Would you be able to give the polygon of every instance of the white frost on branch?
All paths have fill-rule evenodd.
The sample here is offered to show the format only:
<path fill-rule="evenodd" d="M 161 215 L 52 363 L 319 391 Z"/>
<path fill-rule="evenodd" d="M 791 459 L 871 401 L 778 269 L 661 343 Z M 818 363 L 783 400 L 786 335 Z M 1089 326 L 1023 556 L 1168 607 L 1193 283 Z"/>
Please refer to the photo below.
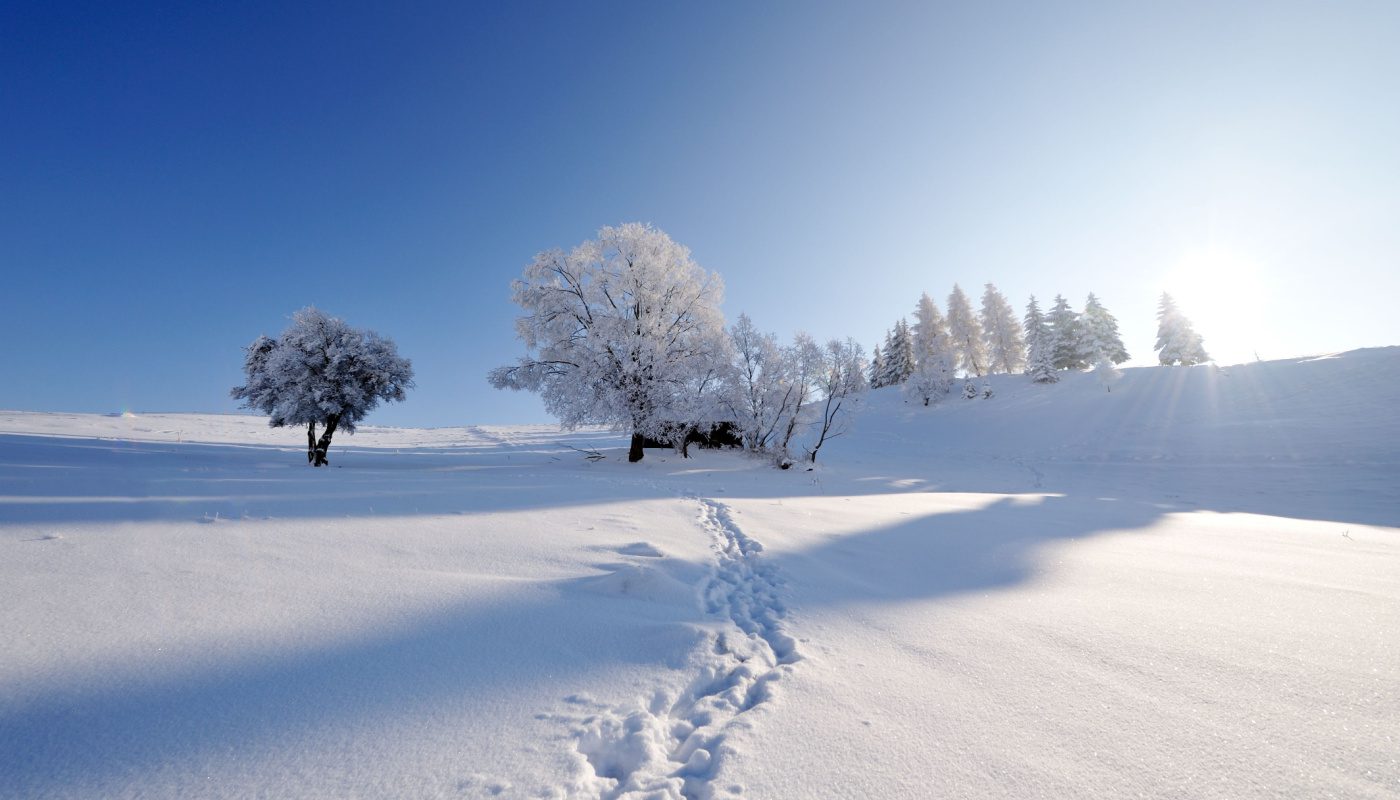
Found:
<path fill-rule="evenodd" d="M 724 291 L 720 277 L 693 262 L 689 250 L 649 224 L 629 223 L 600 229 L 596 239 L 583 242 L 567 253 L 558 249 L 540 253 L 512 285 L 512 298 L 526 313 L 517 320 L 517 331 L 528 351 L 515 365 L 497 368 L 488 375 L 492 386 L 539 392 L 546 408 L 568 429 L 583 424 L 607 424 L 642 436 L 667 437 L 677 423 L 690 424 L 695 411 L 708 403 L 720 384 L 714 379 L 726 360 L 726 338 L 719 306 Z"/>

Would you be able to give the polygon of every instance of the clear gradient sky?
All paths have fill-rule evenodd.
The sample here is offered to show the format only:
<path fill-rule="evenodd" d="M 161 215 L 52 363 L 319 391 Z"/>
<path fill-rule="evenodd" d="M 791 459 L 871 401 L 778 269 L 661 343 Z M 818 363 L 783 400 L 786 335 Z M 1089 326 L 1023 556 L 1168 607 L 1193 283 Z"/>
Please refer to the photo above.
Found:
<path fill-rule="evenodd" d="M 369 424 L 449 425 L 547 420 L 533 396 L 490 390 L 484 373 L 519 354 L 507 285 L 538 250 L 578 243 L 604 224 L 647 220 L 666 230 L 727 282 L 726 314 L 746 311 L 766 330 L 855 337 L 868 347 L 927 290 L 943 306 L 955 280 L 975 298 L 991 280 L 1022 310 L 1028 296 L 1067 295 L 1078 309 L 1093 290 L 1118 318 L 1134 363 L 1151 363 L 1157 293 L 1171 288 L 1221 364 L 1400 342 L 1400 3 L 722 3 L 168 4 L 0 2 L 0 335 L 0 408 L 83 411 L 232 411 L 243 346 L 260 333 L 275 334 L 307 303 L 394 338 L 415 364 L 418 385 L 407 401 L 374 412 Z"/>

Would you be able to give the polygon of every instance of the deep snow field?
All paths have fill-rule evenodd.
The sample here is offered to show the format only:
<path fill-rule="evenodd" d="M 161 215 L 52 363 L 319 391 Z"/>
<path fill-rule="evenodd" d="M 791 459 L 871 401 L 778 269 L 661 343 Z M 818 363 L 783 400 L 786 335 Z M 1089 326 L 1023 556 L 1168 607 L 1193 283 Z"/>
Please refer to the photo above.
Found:
<path fill-rule="evenodd" d="M 1087 373 L 1047 387 L 999 375 L 993 397 L 914 408 L 890 388 L 867 395 L 848 433 L 825 446 L 816 469 L 781 470 L 739 453 L 654 451 L 630 466 L 618 434 L 537 426 L 413 430 L 367 427 L 335 441 L 325 470 L 306 466 L 303 431 L 270 429 L 258 417 L 160 414 L 121 417 L 0 411 L 0 798 L 749 797 L 753 798 L 1398 797 L 1400 782 L 1400 347 L 1219 368 L 1131 368 L 1109 394 Z M 607 459 L 592 463 L 574 449 L 603 448 Z"/>

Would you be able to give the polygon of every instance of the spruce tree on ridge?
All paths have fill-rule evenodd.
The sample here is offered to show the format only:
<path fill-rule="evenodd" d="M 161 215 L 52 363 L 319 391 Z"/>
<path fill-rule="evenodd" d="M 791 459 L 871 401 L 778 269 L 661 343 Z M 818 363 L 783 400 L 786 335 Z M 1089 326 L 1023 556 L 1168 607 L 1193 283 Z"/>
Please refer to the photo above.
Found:
<path fill-rule="evenodd" d="M 957 358 L 957 364 L 967 375 L 978 376 L 984 375 L 988 364 L 981 326 L 971 308 L 969 299 L 956 283 L 948 300 L 948 329 Z"/>

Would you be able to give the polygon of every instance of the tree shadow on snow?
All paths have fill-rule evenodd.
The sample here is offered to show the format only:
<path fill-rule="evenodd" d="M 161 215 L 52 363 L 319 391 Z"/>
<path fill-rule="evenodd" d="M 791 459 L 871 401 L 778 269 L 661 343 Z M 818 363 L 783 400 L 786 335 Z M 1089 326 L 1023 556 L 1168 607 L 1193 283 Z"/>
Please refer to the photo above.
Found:
<path fill-rule="evenodd" d="M 330 468 L 310 469 L 300 451 L 260 445 L 168 444 L 0 435 L 0 523 L 48 524 L 163 520 L 188 521 L 438 515 L 542 509 L 698 494 L 740 498 L 772 498 L 828 494 L 851 495 L 938 491 L 983 492 L 1059 492 L 1079 496 L 1111 496 L 1154 503 L 1180 511 L 1242 512 L 1371 525 L 1400 525 L 1400 499 L 1393 487 L 1394 465 L 1234 464 L 1144 461 L 1109 458 L 1071 462 L 990 455 L 965 461 L 920 459 L 896 451 L 886 464 L 843 460 L 838 443 L 825 469 L 811 474 L 802 465 L 783 473 L 764 460 L 733 453 L 702 452 L 687 460 L 669 450 L 650 450 L 641 465 L 622 464 L 621 439 L 610 434 L 561 433 L 556 440 L 466 448 L 333 449 Z M 579 451 L 602 447 L 610 458 L 594 464 Z"/>
<path fill-rule="evenodd" d="M 1150 527 L 1170 511 L 1147 503 L 1050 495 L 1004 496 L 979 508 L 912 516 L 903 522 L 848 534 L 828 536 L 815 546 L 771 556 L 782 574 L 803 575 L 810 585 L 802 593 L 804 606 L 895 603 L 998 590 L 1018 585 L 1036 575 L 1044 547 L 1055 542 L 1086 538 L 1103 533 L 1140 530 Z"/>
<path fill-rule="evenodd" d="M 653 609 L 597 595 L 590 577 L 538 584 L 538 590 L 448 607 L 347 641 L 316 647 L 279 646 L 210 661 L 197 671 L 171 675 L 112 670 L 66 681 L 52 679 L 41 691 L 11 691 L 0 707 L 0 797 L 105 796 L 185 791 L 219 773 L 253 785 L 259 796 L 333 793 L 327 775 L 377 786 L 375 737 L 364 737 L 366 727 L 383 736 L 426 728 L 452 741 L 479 741 L 510 734 L 492 727 L 492 709 L 530 692 L 532 685 L 587 688 L 592 673 L 635 663 L 676 666 L 698 639 L 697 631 L 670 608 Z M 431 787 L 494 766 L 462 761 L 451 774 L 420 776 Z M 526 709 L 532 717 L 548 708 Z"/>
<path fill-rule="evenodd" d="M 0 707 L 0 748 L 7 762 L 0 779 L 0 797 L 99 792 L 177 765 L 181 777 L 252 759 L 259 784 L 278 786 L 277 770 L 297 770 L 297 748 L 334 753 L 340 732 L 374 726 L 386 731 L 440 719 L 469 722 L 455 733 L 469 739 L 493 735 L 487 726 L 470 727 L 482 697 L 539 683 L 587 688 L 589 675 L 629 661 L 679 667 L 696 638 L 694 628 L 674 612 L 675 601 L 630 597 L 613 606 L 597 606 L 596 575 L 564 581 L 544 582 L 485 605 L 463 603 L 334 645 L 250 653 L 180 676 L 136 678 L 110 682 L 100 676 L 50 688 Z M 899 523 L 822 539 L 802 550 L 764 555 L 786 579 L 804 582 L 793 590 L 805 605 L 855 606 L 943 598 L 1013 587 L 1032 578 L 1045 545 L 1109 532 L 1143 530 L 1174 509 L 1159 504 L 1085 496 L 1023 495 L 999 498 L 980 508 L 916 516 Z M 679 562 L 682 575 L 701 575 L 707 565 Z M 639 648 L 640 634 L 653 639 Z"/>

